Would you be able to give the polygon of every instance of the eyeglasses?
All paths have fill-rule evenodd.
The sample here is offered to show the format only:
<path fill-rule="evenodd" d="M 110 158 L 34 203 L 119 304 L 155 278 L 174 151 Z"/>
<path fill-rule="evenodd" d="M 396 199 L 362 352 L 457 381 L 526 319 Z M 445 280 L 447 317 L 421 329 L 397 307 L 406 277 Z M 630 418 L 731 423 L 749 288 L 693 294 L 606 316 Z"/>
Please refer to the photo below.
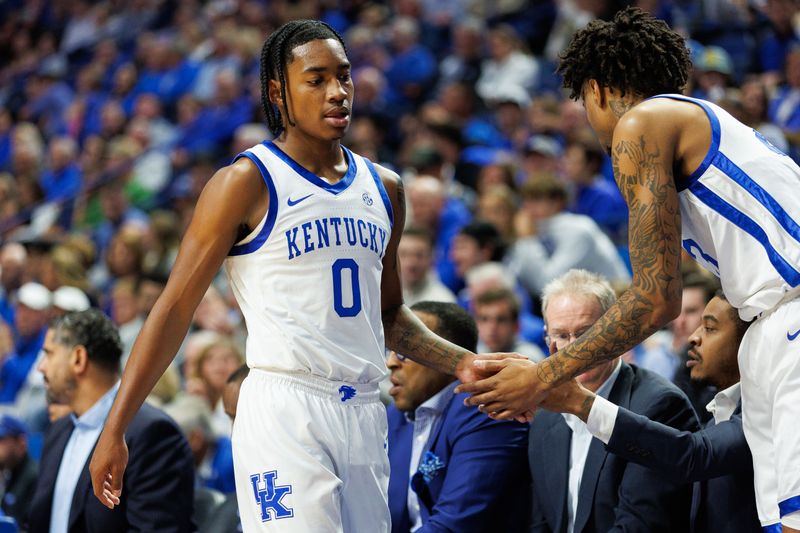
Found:
<path fill-rule="evenodd" d="M 388 349 L 386 349 L 385 352 L 385 357 L 388 361 L 388 359 L 393 353 L 395 357 L 396 357 L 398 361 L 403 362 L 407 360 L 407 357 L 401 354 Z"/>
<path fill-rule="evenodd" d="M 558 347 L 559 346 L 567 344 L 576 340 L 590 329 L 590 326 L 575 332 L 555 331 L 545 333 L 544 338 L 545 342 L 549 347 L 554 341 Z"/>

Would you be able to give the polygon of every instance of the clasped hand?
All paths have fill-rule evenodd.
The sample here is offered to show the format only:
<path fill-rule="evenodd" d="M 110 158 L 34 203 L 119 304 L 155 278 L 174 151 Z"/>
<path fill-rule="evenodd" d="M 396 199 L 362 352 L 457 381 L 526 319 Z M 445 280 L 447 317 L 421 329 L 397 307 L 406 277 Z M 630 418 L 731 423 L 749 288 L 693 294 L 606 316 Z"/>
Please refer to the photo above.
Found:
<path fill-rule="evenodd" d="M 471 394 L 464 404 L 478 406 L 479 410 L 498 420 L 516 420 L 523 423 L 531 422 L 536 408 L 544 399 L 550 386 L 539 378 L 538 365 L 519 354 L 510 354 L 497 353 L 479 355 L 474 358 L 473 365 L 477 370 L 476 374 L 488 377 L 468 382 L 462 382 L 454 392 Z"/>

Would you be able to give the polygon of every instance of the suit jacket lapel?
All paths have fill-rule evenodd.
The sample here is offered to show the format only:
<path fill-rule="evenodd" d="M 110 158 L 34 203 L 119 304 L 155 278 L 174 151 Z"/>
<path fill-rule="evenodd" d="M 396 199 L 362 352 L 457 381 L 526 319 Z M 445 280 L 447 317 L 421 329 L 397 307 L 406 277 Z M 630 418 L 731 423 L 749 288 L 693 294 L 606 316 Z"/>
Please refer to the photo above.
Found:
<path fill-rule="evenodd" d="M 427 451 L 430 451 L 436 455 L 443 461 L 448 461 L 448 457 L 445 457 L 441 451 L 437 452 L 440 437 L 449 412 L 454 400 L 455 395 L 451 395 L 450 398 L 443 407 L 441 415 L 432 428 L 428 439 L 420 457 L 420 461 L 422 461 Z M 425 483 L 417 493 L 419 502 L 420 512 L 423 522 L 427 520 L 430 514 L 433 501 L 433 495 L 429 483 Z M 437 478 L 431 482 L 441 484 L 441 478 Z"/>
<path fill-rule="evenodd" d="M 550 455 L 544 462 L 544 469 L 549 489 L 549 495 L 556 511 L 557 521 L 553 531 L 560 533 L 566 531 L 567 521 L 567 505 L 568 477 L 572 432 L 561 415 L 556 415 L 558 418 L 543 439 L 543 450 L 548 450 Z M 541 506 L 546 509 L 546 505 Z"/>
<path fill-rule="evenodd" d="M 604 444 L 599 440 L 593 438 L 588 451 L 580 486 L 574 527 L 574 531 L 578 533 L 585 527 L 593 508 L 595 491 L 599 480 L 600 473 L 608 455 Z M 615 404 L 627 408 L 630 404 L 631 387 L 633 374 L 630 367 L 622 360 L 620 371 L 607 399 Z"/>
<path fill-rule="evenodd" d="M 50 452 L 46 454 L 47 456 L 47 464 L 45 463 L 44 458 L 40 467 L 40 475 L 46 475 L 45 472 L 52 474 L 52 479 L 47 483 L 48 491 L 46 499 L 48 503 L 48 513 L 52 513 L 52 505 L 58 473 L 65 449 L 71 435 L 74 430 L 74 424 L 70 423 L 64 423 L 62 428 L 59 428 L 59 432 L 54 438 Z M 48 527 L 52 519 L 52 514 L 49 514 L 49 518 L 47 522 Z M 58 458 L 54 461 L 50 458 Z"/>
<path fill-rule="evenodd" d="M 93 494 L 89 469 L 88 466 L 94 450 L 92 450 L 83 468 L 76 484 L 69 515 L 68 527 L 67 531 L 70 531 L 78 519 L 84 512 L 87 496 L 89 493 Z"/>
<path fill-rule="evenodd" d="M 574 529 L 576 533 L 580 531 L 584 528 L 593 508 L 594 496 L 602 467 L 608 455 L 603 443 L 597 439 L 592 439 L 588 452 L 579 488 L 578 503 L 575 520 Z"/>
<path fill-rule="evenodd" d="M 390 499 L 394 515 L 401 517 L 400 524 L 393 524 L 393 531 L 401 531 L 404 523 L 410 529 L 407 501 L 407 494 L 410 489 L 409 470 L 413 439 L 413 424 L 408 423 L 400 413 L 400 420 L 389 439 L 391 446 L 396 448 L 390 452 L 390 461 L 391 472 L 389 493 L 397 496 Z"/>

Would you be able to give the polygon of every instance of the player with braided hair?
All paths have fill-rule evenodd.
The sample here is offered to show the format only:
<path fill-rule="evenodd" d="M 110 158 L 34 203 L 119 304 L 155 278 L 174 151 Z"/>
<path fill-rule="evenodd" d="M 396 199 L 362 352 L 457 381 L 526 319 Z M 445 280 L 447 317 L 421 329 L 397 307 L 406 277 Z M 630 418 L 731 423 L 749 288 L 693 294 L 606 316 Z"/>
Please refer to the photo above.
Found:
<path fill-rule="evenodd" d="M 477 360 L 475 365 L 496 375 L 456 390 L 474 393 L 469 401 L 499 419 L 510 418 L 535 408 L 553 387 L 634 347 L 679 314 L 681 300 L 680 247 L 719 277 L 726 297 L 746 322 L 756 320 L 745 335 L 739 351 L 744 428 L 753 455 L 759 518 L 766 531 L 800 531 L 800 434 L 795 427 L 800 417 L 800 204 L 800 167 L 752 128 L 748 128 L 715 104 L 681 95 L 692 65 L 683 39 L 665 24 L 635 8 L 626 8 L 609 21 L 596 20 L 577 33 L 562 55 L 559 71 L 572 98 L 582 100 L 591 126 L 612 158 L 615 179 L 629 207 L 629 244 L 633 275 L 632 285 L 604 315 L 574 343 L 538 364 L 517 359 Z"/>
<path fill-rule="evenodd" d="M 246 361 L 251 370 L 242 385 L 232 437 L 238 505 L 244 531 L 319 532 L 389 532 L 388 467 L 386 448 L 387 420 L 377 386 L 386 374 L 385 347 L 468 381 L 475 379 L 474 354 L 432 334 L 403 303 L 396 252 L 406 216 L 402 183 L 397 175 L 346 149 L 340 142 L 350 123 L 354 89 L 344 42 L 330 26 L 319 21 L 299 20 L 282 25 L 265 41 L 261 57 L 262 98 L 268 126 L 276 138 L 248 149 L 214 175 L 202 192 L 166 287 L 137 338 L 117 395 L 92 459 L 91 472 L 95 495 L 110 509 L 122 504 L 122 479 L 128 456 L 123 431 L 177 351 L 199 302 L 219 268 L 223 265 L 247 325 Z"/>

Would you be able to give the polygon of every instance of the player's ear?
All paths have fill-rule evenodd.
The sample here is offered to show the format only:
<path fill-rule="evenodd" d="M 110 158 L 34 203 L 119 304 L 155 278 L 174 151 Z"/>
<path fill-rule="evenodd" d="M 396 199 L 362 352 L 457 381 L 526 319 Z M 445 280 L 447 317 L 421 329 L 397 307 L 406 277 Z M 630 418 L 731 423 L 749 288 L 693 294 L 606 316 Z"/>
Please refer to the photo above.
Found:
<path fill-rule="evenodd" d="M 606 104 L 607 100 L 606 96 L 606 92 L 603 87 L 599 84 L 597 80 L 593 79 L 589 79 L 587 82 L 587 89 L 588 97 L 591 98 L 595 106 L 602 109 Z"/>
<path fill-rule="evenodd" d="M 270 102 L 276 105 L 283 110 L 284 107 L 284 103 L 281 92 L 281 85 L 279 81 L 275 80 L 268 80 L 268 94 Z"/>

